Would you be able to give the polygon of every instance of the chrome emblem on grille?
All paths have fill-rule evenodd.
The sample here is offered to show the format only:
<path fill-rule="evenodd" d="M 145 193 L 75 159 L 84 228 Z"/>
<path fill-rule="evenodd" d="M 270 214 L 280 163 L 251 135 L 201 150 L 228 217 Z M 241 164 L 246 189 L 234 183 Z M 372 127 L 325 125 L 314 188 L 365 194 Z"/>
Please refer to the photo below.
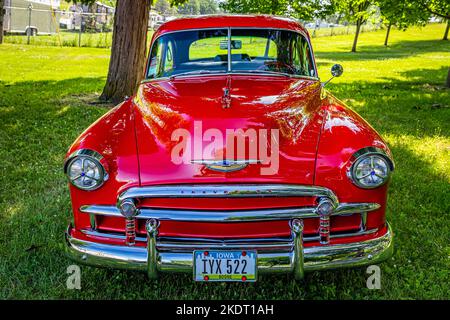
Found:
<path fill-rule="evenodd" d="M 256 164 L 260 162 L 259 160 L 229 160 L 225 159 L 223 160 L 192 160 L 191 163 L 196 164 L 201 164 L 205 165 L 208 169 L 216 171 L 225 172 L 229 172 L 241 170 L 245 168 L 250 164 Z"/>

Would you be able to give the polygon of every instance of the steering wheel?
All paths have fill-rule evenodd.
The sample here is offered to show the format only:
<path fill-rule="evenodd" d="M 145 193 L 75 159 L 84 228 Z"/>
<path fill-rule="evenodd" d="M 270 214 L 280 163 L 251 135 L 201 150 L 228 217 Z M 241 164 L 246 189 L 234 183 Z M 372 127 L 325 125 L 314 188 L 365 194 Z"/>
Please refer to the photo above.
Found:
<path fill-rule="evenodd" d="M 264 70 L 267 68 L 271 71 L 277 71 L 279 72 L 281 70 L 286 69 L 291 72 L 290 73 L 294 74 L 296 73 L 296 69 L 292 66 L 284 62 L 280 61 L 266 61 L 263 63 L 265 64 L 258 67 L 257 70 Z"/>

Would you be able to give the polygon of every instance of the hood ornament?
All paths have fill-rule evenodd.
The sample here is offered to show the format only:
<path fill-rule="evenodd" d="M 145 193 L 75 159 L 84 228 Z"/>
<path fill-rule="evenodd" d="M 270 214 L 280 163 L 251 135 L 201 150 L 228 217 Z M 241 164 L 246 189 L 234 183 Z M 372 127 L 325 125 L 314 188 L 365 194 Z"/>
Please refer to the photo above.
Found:
<path fill-rule="evenodd" d="M 231 88 L 231 79 L 232 78 L 228 77 L 226 85 L 227 86 L 223 88 L 222 105 L 223 108 L 226 109 L 230 108 L 231 104 L 231 96 L 230 92 Z"/>
<path fill-rule="evenodd" d="M 230 89 L 228 88 L 223 88 L 223 93 L 224 91 L 222 98 L 222 106 L 225 110 L 226 109 L 230 108 L 231 104 Z"/>
<path fill-rule="evenodd" d="M 225 172 L 231 172 L 241 170 L 245 168 L 250 164 L 256 164 L 261 162 L 258 160 L 230 160 L 224 159 L 222 160 L 192 160 L 191 163 L 196 164 L 200 164 L 205 165 L 208 169 L 216 171 Z"/>

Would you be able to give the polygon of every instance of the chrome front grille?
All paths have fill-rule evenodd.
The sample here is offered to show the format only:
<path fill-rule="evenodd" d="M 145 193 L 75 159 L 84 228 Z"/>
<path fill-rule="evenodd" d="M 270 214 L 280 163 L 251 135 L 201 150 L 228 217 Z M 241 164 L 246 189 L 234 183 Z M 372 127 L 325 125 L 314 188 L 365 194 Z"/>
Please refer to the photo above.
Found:
<path fill-rule="evenodd" d="M 316 211 L 316 207 L 300 207 L 298 208 L 287 208 L 254 210 L 183 210 L 143 208 L 139 209 L 140 213 L 136 217 L 136 219 L 157 219 L 161 221 L 207 222 L 248 222 L 263 221 L 284 220 L 314 218 L 319 217 Z M 343 203 L 338 205 L 331 216 L 347 215 L 359 212 L 367 212 L 375 210 L 379 208 L 379 204 L 373 203 Z M 80 211 L 84 213 L 102 216 L 117 217 L 123 217 L 119 209 L 113 206 L 97 205 L 81 206 Z"/>
<path fill-rule="evenodd" d="M 323 187 L 311 186 L 276 184 L 263 185 L 251 184 L 238 185 L 232 184 L 223 184 L 221 185 L 168 185 L 131 188 L 122 193 L 118 198 L 117 206 L 95 205 L 82 206 L 79 211 L 90 215 L 91 226 L 90 230 L 83 230 L 86 234 L 125 240 L 129 245 L 133 245 L 135 241 L 146 241 L 146 237 L 137 236 L 129 230 L 132 226 L 151 219 L 160 222 L 169 221 L 207 223 L 224 223 L 274 221 L 289 220 L 318 219 L 320 223 L 316 235 L 305 234 L 303 241 L 318 241 L 323 244 L 329 243 L 330 239 L 355 235 L 362 235 L 375 232 L 377 230 L 366 230 L 367 213 L 381 207 L 376 203 L 339 203 L 337 198 L 331 190 Z M 321 215 L 317 206 L 242 210 L 206 210 L 166 209 L 146 207 L 139 208 L 139 202 L 146 199 L 165 198 L 220 198 L 266 198 L 268 197 L 274 198 L 287 197 L 308 197 L 315 198 L 319 204 L 324 201 L 331 203 L 333 210 L 329 215 Z M 110 217 L 115 218 L 125 218 L 120 209 L 123 201 L 134 201 L 139 209 L 131 222 L 128 216 L 126 223 L 128 232 L 115 232 L 98 228 L 97 220 Z M 359 230 L 331 234 L 330 217 L 347 216 L 356 214 L 361 215 L 361 225 Z M 191 243 L 185 247 L 192 248 L 196 244 L 217 246 L 219 243 L 212 241 L 217 239 L 193 238 L 185 239 L 172 236 L 170 241 L 158 237 L 158 246 L 167 248 L 176 241 L 180 243 Z M 222 245 L 229 246 L 229 239 L 221 241 Z"/>

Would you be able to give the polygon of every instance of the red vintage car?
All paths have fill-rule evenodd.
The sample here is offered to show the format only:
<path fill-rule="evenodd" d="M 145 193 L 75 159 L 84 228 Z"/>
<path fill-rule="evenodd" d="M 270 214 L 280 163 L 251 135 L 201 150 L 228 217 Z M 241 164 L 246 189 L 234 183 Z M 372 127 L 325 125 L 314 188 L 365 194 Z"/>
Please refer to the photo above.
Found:
<path fill-rule="evenodd" d="M 162 25 L 153 35 L 148 63 L 137 93 L 108 112 L 81 134 L 67 153 L 64 170 L 69 180 L 74 220 L 66 232 L 66 249 L 71 259 L 88 265 L 146 271 L 151 279 L 164 272 L 189 272 L 198 281 L 255 281 L 259 273 L 291 273 L 299 280 L 307 271 L 359 266 L 377 263 L 389 257 L 393 251 L 392 232 L 385 218 L 388 184 L 394 165 L 389 148 L 380 136 L 366 121 L 327 91 L 319 78 L 308 31 L 296 21 L 268 16 L 207 16 L 173 20 Z M 336 64 L 332 69 L 332 76 L 342 75 L 342 67 Z"/>

